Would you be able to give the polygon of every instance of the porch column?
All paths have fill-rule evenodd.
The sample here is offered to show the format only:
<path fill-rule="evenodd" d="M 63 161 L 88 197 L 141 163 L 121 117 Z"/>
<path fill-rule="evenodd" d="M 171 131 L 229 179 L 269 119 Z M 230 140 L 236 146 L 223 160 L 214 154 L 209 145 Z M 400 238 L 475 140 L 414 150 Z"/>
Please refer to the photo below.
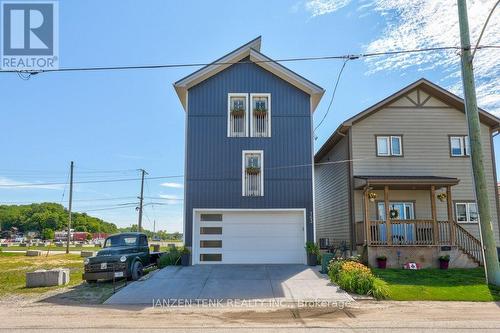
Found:
<path fill-rule="evenodd" d="M 447 212 L 449 229 L 450 237 L 450 241 L 451 245 L 455 245 L 455 231 L 453 217 L 453 206 L 452 201 L 451 186 L 447 186 L 446 188 L 447 202 Z"/>
<path fill-rule="evenodd" d="M 431 209 L 432 218 L 433 224 L 433 245 L 437 245 L 439 241 L 439 228 L 437 223 L 436 202 L 435 187 L 433 184 L 430 189 Z"/>
<path fill-rule="evenodd" d="M 369 200 L 368 193 L 369 191 L 367 187 L 364 192 L 364 215 L 365 235 L 365 245 L 369 245 L 371 241 L 371 227 L 369 213 Z"/>
<path fill-rule="evenodd" d="M 392 245 L 392 232 L 390 216 L 390 208 L 389 193 L 389 189 L 388 185 L 384 185 L 384 203 L 385 209 L 386 225 L 386 229 L 387 245 Z"/>

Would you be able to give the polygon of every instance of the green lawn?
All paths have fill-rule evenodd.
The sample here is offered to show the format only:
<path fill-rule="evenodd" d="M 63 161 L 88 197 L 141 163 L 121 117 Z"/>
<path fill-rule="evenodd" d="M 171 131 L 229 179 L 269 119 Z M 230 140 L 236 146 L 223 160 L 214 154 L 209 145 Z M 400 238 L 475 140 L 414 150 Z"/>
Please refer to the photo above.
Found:
<path fill-rule="evenodd" d="M 45 256 L 31 257 L 24 256 L 24 253 L 0 253 L 0 297 L 7 295 L 23 295 L 27 297 L 39 295 L 65 287 L 67 291 L 62 294 L 57 296 L 60 299 L 81 303 L 101 303 L 111 295 L 112 291 L 112 283 L 99 283 L 90 285 L 82 282 L 83 264 L 83 258 L 75 254 L 61 254 Z M 25 273 L 40 269 L 60 268 L 70 268 L 70 281 L 68 285 L 51 287 L 29 288 L 25 287 L 26 280 Z"/>
<path fill-rule="evenodd" d="M 65 251 L 67 247 L 63 246 L 62 247 L 54 246 L 33 246 L 27 247 L 13 246 L 12 246 L 0 248 L 4 251 L 20 251 L 33 250 L 37 250 L 48 251 L 46 250 L 55 251 Z M 98 247 L 80 247 L 82 246 L 76 247 L 72 247 L 70 246 L 69 250 L 72 251 L 98 251 L 102 248 Z"/>
<path fill-rule="evenodd" d="M 389 294 L 389 298 L 394 300 L 417 301 L 427 300 L 434 301 L 500 301 L 500 289 L 486 285 L 485 281 L 483 268 L 478 268 L 474 269 L 450 269 L 446 270 L 434 269 L 411 270 L 393 269 L 373 269 L 376 276 L 388 284 Z"/>
<path fill-rule="evenodd" d="M 65 255 L 67 254 L 32 257 L 27 257 L 23 254 L 13 253 L 0 253 L 0 295 L 12 293 L 42 293 L 46 291 L 59 288 L 58 287 L 36 288 L 25 288 L 25 272 L 34 271 L 38 269 L 48 269 L 62 267 L 70 269 L 70 282 L 69 286 L 80 284 L 82 280 L 81 276 L 83 272 L 83 259 L 78 255 L 73 254 Z"/>

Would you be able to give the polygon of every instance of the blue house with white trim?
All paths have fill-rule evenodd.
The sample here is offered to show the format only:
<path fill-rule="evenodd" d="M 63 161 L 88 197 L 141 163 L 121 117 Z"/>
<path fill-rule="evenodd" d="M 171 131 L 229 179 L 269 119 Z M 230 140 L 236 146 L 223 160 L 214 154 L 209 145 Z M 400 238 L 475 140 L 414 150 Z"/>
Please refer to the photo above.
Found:
<path fill-rule="evenodd" d="M 304 247 L 307 240 L 314 241 L 313 190 L 313 148 L 312 115 L 324 93 L 322 88 L 260 53 L 261 38 L 259 37 L 173 84 L 186 114 L 185 189 L 184 235 L 186 246 L 192 248 L 192 264 L 221 263 L 305 263 L 306 259 Z"/>

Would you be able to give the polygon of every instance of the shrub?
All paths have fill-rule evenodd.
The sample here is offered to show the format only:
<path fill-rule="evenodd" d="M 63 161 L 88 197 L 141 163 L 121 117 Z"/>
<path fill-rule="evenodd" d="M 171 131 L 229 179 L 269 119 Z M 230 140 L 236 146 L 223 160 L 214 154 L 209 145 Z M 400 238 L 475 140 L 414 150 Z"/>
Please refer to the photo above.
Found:
<path fill-rule="evenodd" d="M 307 255 L 308 254 L 312 254 L 319 255 L 320 253 L 319 247 L 316 243 L 308 241 L 305 247 Z"/>
<path fill-rule="evenodd" d="M 378 299 L 382 299 L 387 297 L 387 287 L 384 282 L 376 278 L 368 267 L 358 262 L 357 258 L 351 258 L 349 259 L 335 259 L 330 262 L 328 274 L 332 282 L 338 284 L 343 289 L 347 291 L 359 294 L 370 295 Z"/>
<path fill-rule="evenodd" d="M 158 268 L 163 268 L 167 266 L 180 264 L 181 252 L 176 248 L 174 248 L 161 255 L 158 261 Z"/>

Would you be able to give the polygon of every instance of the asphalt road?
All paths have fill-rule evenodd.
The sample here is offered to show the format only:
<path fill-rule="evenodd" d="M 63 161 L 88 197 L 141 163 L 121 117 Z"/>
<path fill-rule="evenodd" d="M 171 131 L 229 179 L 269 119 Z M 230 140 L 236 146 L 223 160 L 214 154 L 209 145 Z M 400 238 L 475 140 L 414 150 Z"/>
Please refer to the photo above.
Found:
<path fill-rule="evenodd" d="M 169 330 L 177 332 L 267 332 L 394 332 L 441 332 L 445 331 L 462 332 L 500 332 L 500 303 L 444 302 L 386 302 L 364 301 L 354 303 L 344 309 L 330 308 L 308 308 L 260 306 L 214 307 L 190 307 L 146 306 L 66 305 L 41 302 L 8 305 L 8 301 L 0 303 L 0 319 L 2 331 L 14 332 L 45 331 L 66 331 L 133 332 L 137 331 L 162 332 Z"/>

